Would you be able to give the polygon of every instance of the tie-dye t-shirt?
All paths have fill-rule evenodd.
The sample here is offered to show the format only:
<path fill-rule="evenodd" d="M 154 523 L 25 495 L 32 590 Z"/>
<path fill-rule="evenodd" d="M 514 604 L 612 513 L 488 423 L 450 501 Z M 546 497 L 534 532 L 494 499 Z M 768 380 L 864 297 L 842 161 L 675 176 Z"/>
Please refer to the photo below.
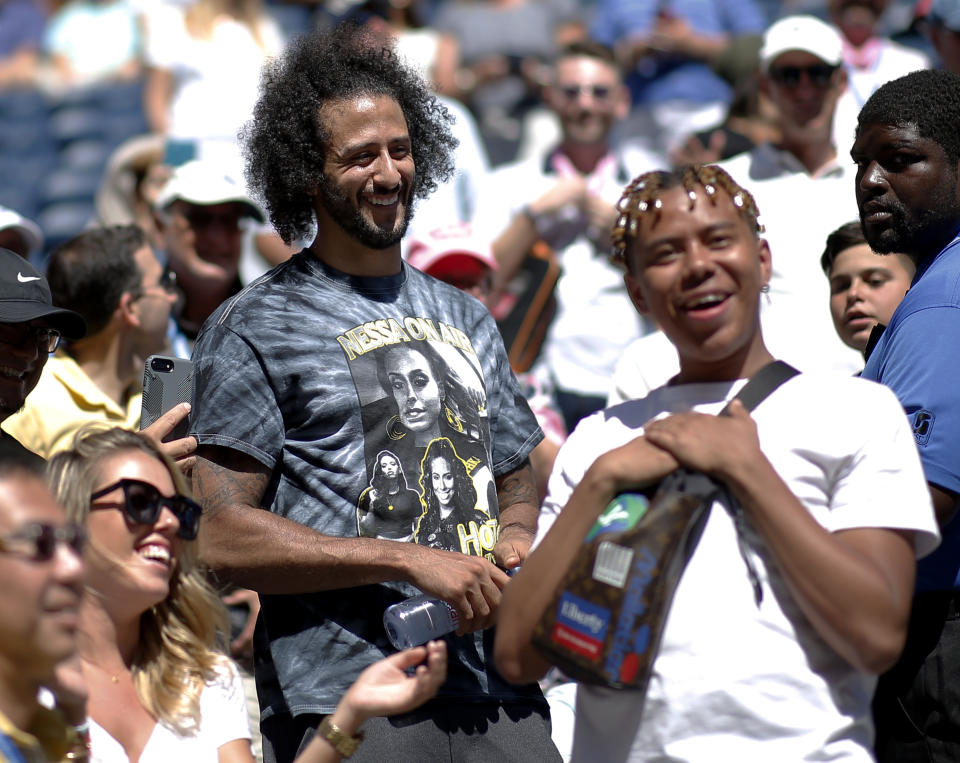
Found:
<path fill-rule="evenodd" d="M 227 447 L 250 455 L 274 471 L 262 505 L 277 514 L 333 536 L 387 538 L 490 557 L 500 526 L 494 478 L 520 467 L 542 436 L 512 373 L 495 323 L 481 303 L 407 265 L 395 276 L 367 278 L 345 275 L 303 252 L 257 280 L 225 304 L 204 324 L 193 354 L 196 372 L 191 430 L 201 443 Z M 258 656 L 273 664 L 283 697 L 278 695 L 268 665 L 258 675 L 265 718 L 277 712 L 328 713 L 363 668 L 391 650 L 382 625 L 382 610 L 417 591 L 399 582 L 306 594 L 262 596 L 261 624 L 269 636 L 269 652 Z M 441 693 L 467 699 L 508 699 L 539 696 L 537 687 L 511 687 L 492 667 L 492 631 L 451 638 L 451 667 Z"/>

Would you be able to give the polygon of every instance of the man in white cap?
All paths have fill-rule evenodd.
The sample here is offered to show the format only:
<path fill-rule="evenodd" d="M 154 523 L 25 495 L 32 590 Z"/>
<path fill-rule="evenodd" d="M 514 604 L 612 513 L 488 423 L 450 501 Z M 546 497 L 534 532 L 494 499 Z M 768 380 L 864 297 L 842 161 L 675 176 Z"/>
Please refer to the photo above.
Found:
<path fill-rule="evenodd" d="M 836 108 L 847 87 L 847 75 L 843 65 L 843 42 L 837 30 L 812 16 L 790 16 L 775 23 L 765 33 L 760 54 L 761 86 L 777 107 L 781 137 L 777 143 L 763 143 L 744 154 L 720 163 L 736 181 L 751 191 L 757 202 L 773 257 L 769 296 L 761 315 L 765 337 L 774 354 L 802 370 L 827 370 L 853 374 L 863 366 L 861 357 L 837 338 L 827 309 L 829 291 L 818 263 L 828 233 L 857 216 L 852 192 L 853 166 L 847 154 L 850 145 L 837 145 L 833 136 Z"/>
<path fill-rule="evenodd" d="M 781 139 L 775 144 L 766 142 L 719 164 L 740 184 L 751 191 L 756 200 L 772 255 L 773 273 L 761 312 L 764 337 L 773 354 L 802 370 L 823 370 L 854 374 L 862 368 L 862 356 L 838 340 L 827 308 L 829 289 L 818 263 L 828 233 L 857 216 L 853 187 L 853 166 L 843 146 L 839 151 L 834 139 L 835 108 L 847 89 L 847 76 L 842 64 L 843 43 L 836 29 L 811 16 L 789 16 L 775 23 L 765 32 L 760 57 L 760 85 L 777 107 Z M 626 348 L 612 375 L 609 404 L 642 397 L 680 370 L 675 350 L 662 333 L 654 332 L 635 341 Z"/>
<path fill-rule="evenodd" d="M 248 217 L 262 223 L 265 219 L 262 211 L 248 196 L 242 184 L 218 164 L 205 161 L 191 161 L 177 168 L 156 199 L 156 215 L 170 268 L 184 294 L 184 301 L 177 312 L 176 318 L 179 328 L 188 339 L 194 339 L 206 318 L 225 300 L 240 290 L 239 268 L 243 239 L 243 223 Z"/>

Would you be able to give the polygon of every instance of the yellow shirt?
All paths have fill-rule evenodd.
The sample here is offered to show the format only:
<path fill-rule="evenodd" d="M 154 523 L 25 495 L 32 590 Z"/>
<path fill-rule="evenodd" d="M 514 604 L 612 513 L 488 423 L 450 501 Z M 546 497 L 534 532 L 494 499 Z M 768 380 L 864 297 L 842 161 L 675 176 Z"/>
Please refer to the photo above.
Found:
<path fill-rule="evenodd" d="M 76 738 L 72 728 L 65 723 L 59 712 L 40 706 L 29 729 L 25 731 L 20 730 L 0 711 L 0 731 L 14 743 L 27 763 L 47 763 L 51 761 L 61 761 L 70 749 Z M 0 763 L 9 763 L 8 758 L 0 752 Z"/>
<path fill-rule="evenodd" d="M 129 398 L 125 410 L 110 398 L 93 382 L 73 359 L 61 350 L 46 363 L 37 386 L 28 396 L 24 409 L 6 419 L 1 426 L 29 449 L 48 460 L 54 453 L 71 446 L 75 432 L 86 424 L 99 423 L 131 429 L 138 429 L 142 396 L 136 393 Z"/>

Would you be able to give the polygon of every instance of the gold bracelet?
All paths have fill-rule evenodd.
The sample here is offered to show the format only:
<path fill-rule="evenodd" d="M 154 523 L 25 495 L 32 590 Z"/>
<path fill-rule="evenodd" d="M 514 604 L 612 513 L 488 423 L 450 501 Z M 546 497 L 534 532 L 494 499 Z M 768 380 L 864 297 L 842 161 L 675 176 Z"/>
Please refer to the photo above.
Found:
<path fill-rule="evenodd" d="M 330 714 L 323 719 L 317 730 L 318 734 L 333 746 L 334 749 L 344 758 L 348 758 L 356 751 L 364 737 L 363 731 L 357 732 L 354 736 L 349 736 L 333 723 Z"/>

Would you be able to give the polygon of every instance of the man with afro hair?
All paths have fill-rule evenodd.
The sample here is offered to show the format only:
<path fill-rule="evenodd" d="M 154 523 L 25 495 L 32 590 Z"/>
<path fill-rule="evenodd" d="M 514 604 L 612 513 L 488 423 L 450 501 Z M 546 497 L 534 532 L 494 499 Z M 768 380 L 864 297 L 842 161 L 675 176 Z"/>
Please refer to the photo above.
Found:
<path fill-rule="evenodd" d="M 910 418 L 943 537 L 939 550 L 919 562 L 914 600 L 906 647 L 898 664 L 881 678 L 874 704 L 879 761 L 960 761 L 960 522 L 956 518 L 960 480 L 960 241 L 960 74 L 924 69 L 888 83 L 876 91 L 860 112 L 852 156 L 857 165 L 856 193 L 864 235 L 872 248 L 879 253 L 905 252 L 917 265 L 913 283 L 878 340 L 870 353 L 863 376 L 889 386 L 897 395 Z"/>
<path fill-rule="evenodd" d="M 313 236 L 311 245 L 228 300 L 203 326 L 193 355 L 196 371 L 191 429 L 200 443 L 193 487 L 205 510 L 203 558 L 220 578 L 258 590 L 262 604 L 255 644 L 265 761 L 291 761 L 363 669 L 392 649 L 381 619 L 385 608 L 421 591 L 446 602 L 456 625 L 449 637 L 450 674 L 437 698 L 412 714 L 368 721 L 354 761 L 559 760 L 549 736 L 549 711 L 536 683 L 512 687 L 492 667 L 492 630 L 508 570 L 522 563 L 533 539 L 539 503 L 528 457 L 542 435 L 513 376 L 494 322 L 480 302 L 408 266 L 401 259 L 400 244 L 418 198 L 426 197 L 452 170 L 449 116 L 421 80 L 389 50 L 353 26 L 303 37 L 264 72 L 260 102 L 246 134 L 248 176 L 284 241 Z M 474 505 L 428 505 L 423 487 L 407 533 L 397 534 L 396 517 L 360 524 L 361 497 L 373 482 L 380 453 L 390 452 L 411 484 L 449 492 L 443 474 L 424 473 L 427 445 L 443 437 L 451 441 L 463 471 L 473 483 Z M 442 549 L 418 543 L 414 530 L 433 511 L 453 530 Z M 318 731 L 342 754 L 350 754 L 354 743 L 326 720 Z"/>

